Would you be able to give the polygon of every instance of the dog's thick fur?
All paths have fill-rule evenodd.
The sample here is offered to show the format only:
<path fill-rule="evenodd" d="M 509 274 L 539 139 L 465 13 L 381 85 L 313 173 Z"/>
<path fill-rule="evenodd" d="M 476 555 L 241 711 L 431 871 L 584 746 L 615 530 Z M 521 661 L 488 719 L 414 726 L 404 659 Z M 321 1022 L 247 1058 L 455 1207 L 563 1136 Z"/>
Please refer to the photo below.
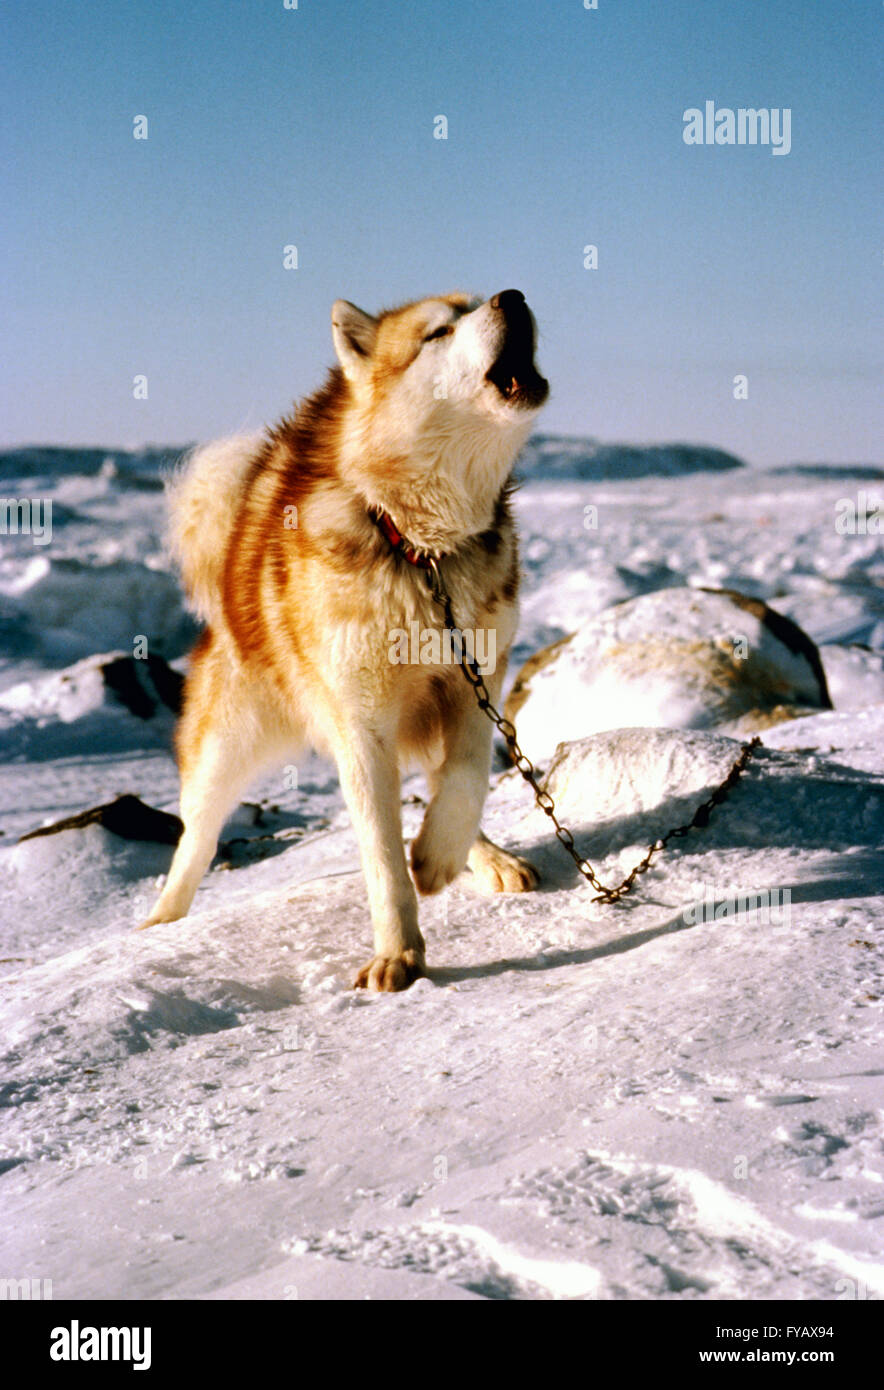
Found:
<path fill-rule="evenodd" d="M 535 323 L 519 291 L 507 291 L 484 303 L 457 293 L 421 301 L 372 317 L 343 300 L 332 308 L 333 337 L 339 361 L 323 387 L 264 437 L 235 438 L 199 449 L 171 484 L 171 537 L 187 590 L 207 626 L 193 652 L 177 739 L 184 830 L 165 886 L 146 926 L 184 916 L 215 850 L 220 826 L 250 779 L 309 745 L 334 756 L 359 841 L 374 930 L 374 955 L 355 983 L 379 990 L 402 990 L 424 971 L 424 944 L 402 843 L 399 768 L 415 761 L 427 771 L 431 801 L 410 855 L 414 882 L 422 893 L 438 892 L 468 864 L 482 884 L 498 891 L 531 888 L 536 880 L 530 865 L 491 844 L 478 830 L 490 769 L 492 727 L 457 665 L 394 664 L 389 655 L 392 629 L 440 629 L 444 624 L 420 570 L 395 553 L 368 513 L 381 507 L 416 548 L 439 556 L 460 629 L 494 629 L 498 661 L 485 680 L 496 704 L 517 619 L 518 554 L 507 486 L 511 468 L 548 388 L 533 366 Z"/>

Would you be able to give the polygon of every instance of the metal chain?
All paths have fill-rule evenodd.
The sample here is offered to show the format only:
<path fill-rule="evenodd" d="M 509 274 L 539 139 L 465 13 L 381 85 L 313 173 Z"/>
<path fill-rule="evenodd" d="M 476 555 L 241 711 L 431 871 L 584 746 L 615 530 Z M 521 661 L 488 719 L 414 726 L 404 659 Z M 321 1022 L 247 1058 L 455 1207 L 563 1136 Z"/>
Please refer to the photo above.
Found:
<path fill-rule="evenodd" d="M 761 743 L 758 735 L 745 744 L 726 777 L 709 798 L 698 806 L 690 822 L 672 829 L 650 845 L 644 857 L 618 885 L 606 886 L 600 882 L 591 864 L 577 852 L 572 832 L 558 820 L 552 796 L 539 786 L 534 765 L 518 744 L 515 727 L 493 705 L 477 662 L 463 649 L 461 668 L 476 694 L 478 706 L 497 727 L 510 750 L 515 766 L 534 791 L 536 803 L 553 822 L 556 837 L 573 860 L 580 872 L 596 891 L 595 902 L 614 903 L 631 891 L 638 876 L 646 872 L 654 855 L 662 851 L 670 840 L 686 836 L 691 829 L 705 828 L 715 807 L 725 800 Z M 453 612 L 451 599 L 442 579 L 438 559 L 428 556 L 425 572 L 433 600 L 443 608 L 447 628 L 459 631 Z"/>

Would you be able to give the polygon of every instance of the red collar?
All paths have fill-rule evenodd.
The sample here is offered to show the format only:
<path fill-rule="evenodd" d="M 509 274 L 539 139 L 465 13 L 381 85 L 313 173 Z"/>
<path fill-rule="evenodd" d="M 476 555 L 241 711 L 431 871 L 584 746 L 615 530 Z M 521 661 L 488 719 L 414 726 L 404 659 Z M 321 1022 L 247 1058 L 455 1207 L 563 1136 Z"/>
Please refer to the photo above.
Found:
<path fill-rule="evenodd" d="M 368 508 L 368 515 L 385 537 L 392 550 L 410 564 L 425 570 L 430 570 L 433 557 L 412 544 L 398 529 L 389 514 L 380 505 Z"/>

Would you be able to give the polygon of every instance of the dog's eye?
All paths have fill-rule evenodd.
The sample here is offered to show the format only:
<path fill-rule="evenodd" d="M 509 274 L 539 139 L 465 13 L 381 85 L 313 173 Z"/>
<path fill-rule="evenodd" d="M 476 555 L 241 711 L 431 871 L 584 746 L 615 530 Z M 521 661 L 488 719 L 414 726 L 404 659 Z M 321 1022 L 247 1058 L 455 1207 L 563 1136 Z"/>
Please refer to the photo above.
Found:
<path fill-rule="evenodd" d="M 452 325 L 443 325 L 433 331 L 424 337 L 423 341 L 428 342 L 451 334 L 454 330 Z"/>

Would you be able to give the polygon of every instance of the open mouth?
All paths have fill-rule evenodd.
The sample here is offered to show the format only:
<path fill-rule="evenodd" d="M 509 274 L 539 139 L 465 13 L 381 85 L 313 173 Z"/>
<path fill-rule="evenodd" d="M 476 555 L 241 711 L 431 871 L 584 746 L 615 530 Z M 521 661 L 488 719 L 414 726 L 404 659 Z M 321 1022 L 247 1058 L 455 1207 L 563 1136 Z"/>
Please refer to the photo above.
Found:
<path fill-rule="evenodd" d="M 509 351 L 506 347 L 486 374 L 486 380 L 495 386 L 502 397 L 511 403 L 528 407 L 537 407 L 543 403 L 548 393 L 548 382 L 538 373 L 531 360 Z"/>
<path fill-rule="evenodd" d="M 492 384 L 506 401 L 519 407 L 536 408 L 545 401 L 549 390 L 548 382 L 538 372 L 533 361 L 533 326 L 526 306 L 520 306 L 520 310 L 507 315 L 507 323 L 503 345 L 498 356 L 486 374 L 485 379 Z"/>

